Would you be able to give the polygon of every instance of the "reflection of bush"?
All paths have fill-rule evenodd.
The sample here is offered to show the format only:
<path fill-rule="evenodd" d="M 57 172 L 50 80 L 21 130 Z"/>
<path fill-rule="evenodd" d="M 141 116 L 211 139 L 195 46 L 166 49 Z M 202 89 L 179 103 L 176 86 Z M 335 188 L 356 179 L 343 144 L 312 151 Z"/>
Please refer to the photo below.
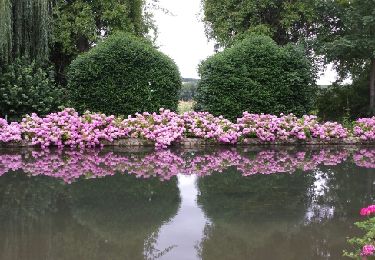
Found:
<path fill-rule="evenodd" d="M 23 174 L 6 174 L 0 178 L 0 196 L 2 204 L 0 210 L 0 231 L 3 238 L 0 243 L 0 259 L 118 259 L 144 259 L 144 248 L 152 250 L 152 241 L 149 237 L 156 237 L 159 227 L 176 213 L 180 201 L 176 178 L 172 178 L 170 182 L 161 182 L 155 178 L 145 180 L 129 175 L 118 175 L 96 180 L 84 180 L 67 186 L 60 180 L 43 176 L 29 177 Z M 151 241 L 151 244 L 144 245 L 145 241 Z"/>
<path fill-rule="evenodd" d="M 265 255 L 256 257 L 257 252 L 265 252 L 264 248 L 275 243 L 281 244 L 275 240 L 286 241 L 287 230 L 293 233 L 296 228 L 295 224 L 303 221 L 308 199 L 306 192 L 313 179 L 308 175 L 298 172 L 292 175 L 275 175 L 243 177 L 237 171 L 229 171 L 224 174 L 217 174 L 200 178 L 198 184 L 201 193 L 197 200 L 213 223 L 209 230 L 207 240 L 202 243 L 202 253 L 204 259 L 267 259 Z M 231 253 L 221 249 L 226 247 L 230 242 Z M 274 255 L 268 259 L 273 259 Z"/>
<path fill-rule="evenodd" d="M 203 206 L 209 216 L 221 218 L 236 219 L 243 220 L 245 216 L 247 222 L 249 219 L 263 219 L 265 215 L 274 216 L 276 211 L 279 217 L 285 214 L 288 216 L 293 215 L 299 216 L 302 212 L 295 211 L 300 208 L 307 202 L 306 191 L 312 181 L 311 175 L 304 174 L 300 172 L 290 175 L 272 175 L 264 176 L 258 175 L 245 178 L 239 173 L 233 170 L 229 170 L 224 174 L 216 174 L 200 178 L 198 182 L 198 186 L 201 192 L 198 201 Z"/>
<path fill-rule="evenodd" d="M 0 241 L 0 259 L 45 259 L 45 256 L 51 254 L 51 243 L 55 232 L 58 232 L 58 217 L 61 212 L 62 203 L 65 199 L 66 191 L 66 185 L 60 180 L 53 179 L 45 176 L 38 176 L 31 179 L 23 172 L 13 172 L 0 177 L 0 231 L 2 238 Z"/>
<path fill-rule="evenodd" d="M 23 171 L 18 171 L 0 177 L 0 198 L 1 202 L 0 207 L 0 218 L 4 218 L 8 219 L 13 218 L 20 218 L 24 217 L 36 220 L 42 215 L 57 211 L 57 205 L 59 200 L 64 196 L 65 186 L 61 180 L 52 179 L 46 176 L 40 176 L 36 177 L 31 180 Z"/>
<path fill-rule="evenodd" d="M 232 170 L 222 174 L 215 174 L 198 179 L 198 186 L 200 190 L 198 201 L 212 222 L 207 231 L 207 238 L 201 243 L 201 253 L 203 259 L 304 259 L 341 259 L 342 251 L 346 244 L 345 238 L 349 236 L 351 232 L 348 228 L 354 221 L 358 214 L 358 206 L 374 199 L 371 189 L 373 178 L 369 173 L 369 180 L 360 175 L 372 170 L 364 170 L 359 174 L 352 172 L 357 169 L 354 164 L 348 162 L 336 167 L 326 166 L 320 166 L 317 171 L 322 172 L 329 188 L 320 196 L 314 193 L 314 175 L 308 172 L 297 172 L 293 174 L 241 177 L 240 173 Z M 334 209 L 330 216 L 327 212 L 330 208 Z"/>
<path fill-rule="evenodd" d="M 78 182 L 71 185 L 72 211 L 73 217 L 82 225 L 90 229 L 99 237 L 116 247 L 118 251 L 113 253 L 113 257 L 120 255 L 125 257 L 125 259 L 143 259 L 144 242 L 155 232 L 157 232 L 161 224 L 171 218 L 177 211 L 179 204 L 179 193 L 177 185 L 177 179 L 173 178 L 168 182 L 161 182 L 155 178 L 145 180 L 129 175 L 117 175 L 108 178 Z M 107 252 L 106 258 L 112 259 L 111 252 Z"/>

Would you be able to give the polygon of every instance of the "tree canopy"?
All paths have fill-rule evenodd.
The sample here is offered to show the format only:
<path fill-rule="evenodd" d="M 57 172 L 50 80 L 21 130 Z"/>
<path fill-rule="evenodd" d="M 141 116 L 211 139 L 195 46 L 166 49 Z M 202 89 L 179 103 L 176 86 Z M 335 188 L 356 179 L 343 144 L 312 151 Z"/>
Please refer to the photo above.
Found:
<path fill-rule="evenodd" d="M 53 42 L 51 59 L 56 64 L 56 68 L 60 78 L 64 79 L 65 69 L 78 54 L 87 51 L 103 39 L 117 31 L 127 32 L 140 37 L 149 37 L 148 33 L 152 30 L 156 31 L 150 11 L 147 7 L 145 0 L 121 0 L 117 1 L 105 0 L 95 0 L 91 1 L 79 0 L 74 1 L 58 0 L 53 9 L 54 13 L 53 28 Z"/>
<path fill-rule="evenodd" d="M 79 0 L 72 1 L 68 0 L 0 0 L 0 64 L 6 65 L 18 58 L 26 58 L 47 63 L 51 62 L 55 65 L 59 82 L 65 82 L 65 69 L 78 54 L 87 51 L 109 35 L 117 31 L 123 31 L 141 37 L 148 38 L 151 31 L 156 32 L 151 10 L 158 1 L 153 1 L 154 5 L 150 5 L 144 0 L 121 0 L 117 1 L 105 0 L 95 0 L 91 1 Z"/>
<path fill-rule="evenodd" d="M 317 40 L 317 53 L 324 55 L 327 63 L 333 62 L 342 79 L 343 78 L 350 76 L 355 80 L 364 76 L 363 74 L 367 75 L 370 95 L 370 101 L 369 108 L 370 114 L 375 114 L 375 8 L 375 0 L 343 0 L 341 1 L 335 1 L 336 8 L 336 19 L 341 22 L 341 26 L 338 30 L 334 30 L 321 35 Z"/>
<path fill-rule="evenodd" d="M 279 44 L 285 44 L 291 42 L 295 42 L 315 34 L 316 28 L 313 24 L 317 19 L 316 5 L 318 1 L 312 0 L 293 1 L 265 0 L 256 1 L 252 0 L 202 0 L 204 11 L 204 20 L 206 29 L 206 33 L 209 38 L 215 40 L 223 46 L 227 46 L 231 44 L 235 38 L 243 34 L 255 32 L 265 34 L 271 37 Z"/>

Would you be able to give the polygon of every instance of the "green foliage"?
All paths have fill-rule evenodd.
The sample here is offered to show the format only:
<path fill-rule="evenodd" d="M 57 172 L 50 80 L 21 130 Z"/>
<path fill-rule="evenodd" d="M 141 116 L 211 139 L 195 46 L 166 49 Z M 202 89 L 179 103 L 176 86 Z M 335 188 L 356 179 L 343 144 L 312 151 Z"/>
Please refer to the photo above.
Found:
<path fill-rule="evenodd" d="M 305 56 L 303 50 L 290 45 L 279 47 L 271 38 L 264 36 L 251 36 L 229 48 L 209 58 L 201 64 L 199 70 L 201 77 L 197 92 L 197 104 L 196 109 L 208 111 L 216 115 L 222 115 L 232 120 L 241 115 L 243 111 L 255 113 L 270 113 L 274 114 L 285 113 L 293 113 L 300 115 L 309 112 L 312 106 L 312 98 L 314 91 L 314 81 L 312 65 Z"/>
<path fill-rule="evenodd" d="M 68 87 L 74 107 L 81 111 L 88 109 L 92 111 L 98 111 L 110 114 L 132 114 L 137 112 L 150 111 L 156 111 L 162 107 L 176 110 L 178 103 L 178 93 L 181 86 L 181 78 L 177 67 L 173 61 L 168 57 L 154 48 L 148 41 L 137 38 L 128 34 L 120 33 L 110 37 L 88 52 L 80 56 L 72 62 L 69 71 L 69 82 Z"/>
<path fill-rule="evenodd" d="M 366 232 L 364 236 L 362 237 L 357 237 L 351 238 L 347 241 L 353 246 L 353 251 L 349 252 L 350 251 L 344 251 L 344 256 L 347 256 L 354 259 L 364 259 L 360 257 L 362 247 L 365 245 L 373 244 L 375 236 L 375 218 L 373 217 L 368 219 L 364 221 L 358 222 L 355 223 L 356 226 Z"/>
<path fill-rule="evenodd" d="M 53 38 L 52 61 L 55 63 L 61 79 L 64 80 L 65 69 L 77 55 L 90 49 L 102 39 L 117 31 L 127 32 L 138 36 L 147 37 L 150 31 L 156 32 L 156 28 L 148 6 L 144 0 L 121 0 L 117 1 L 99 0 L 90 1 L 80 0 L 75 1 L 57 0 L 53 10 L 54 15 L 53 26 Z"/>
<path fill-rule="evenodd" d="M 316 24 L 318 20 L 317 4 L 322 1 L 315 0 L 291 1 L 267 0 L 260 0 L 256 1 L 252 0 L 202 0 L 204 11 L 204 20 L 206 29 L 206 33 L 208 37 L 217 41 L 223 46 L 228 46 L 232 44 L 234 38 L 248 32 L 253 32 L 265 34 L 270 36 L 279 44 L 284 44 L 290 42 L 296 42 L 315 34 Z"/>
<path fill-rule="evenodd" d="M 342 79 L 349 76 L 355 79 L 362 76 L 367 71 L 370 94 L 370 101 L 369 111 L 375 114 L 375 23 L 375 15 L 374 11 L 375 0 L 355 0 L 351 1 L 345 0 L 341 1 L 333 1 L 336 12 L 335 14 L 336 20 L 340 21 L 339 27 L 334 30 L 326 31 L 319 36 L 316 41 L 316 53 L 324 55 L 327 63 L 333 62 Z"/>
<path fill-rule="evenodd" d="M 367 105 L 369 101 L 368 91 L 367 80 L 362 79 L 357 81 L 350 85 L 343 85 L 333 84 L 333 85 L 318 91 L 316 103 L 319 118 L 325 121 L 331 120 L 332 121 L 342 121 L 343 118 L 347 118 L 350 120 L 354 120 L 358 118 L 368 116 L 368 107 Z"/>
<path fill-rule="evenodd" d="M 375 15 L 373 12 L 374 0 L 355 0 L 353 1 L 344 0 L 340 1 L 334 1 L 337 19 L 340 19 L 341 23 L 339 27 L 317 38 L 317 51 L 321 54 L 325 55 L 327 62 L 334 62 L 342 77 L 347 76 L 349 72 L 355 77 L 369 67 L 363 66 L 368 64 L 371 58 L 375 58 Z"/>
<path fill-rule="evenodd" d="M 54 81 L 54 73 L 52 68 L 43 69 L 35 62 L 30 62 L 25 59 L 17 59 L 17 60 L 0 71 L 0 116 L 4 117 L 6 115 L 15 119 L 20 118 L 22 115 L 34 112 L 39 114 L 44 115 L 57 110 L 59 106 L 64 104 L 64 91 L 57 86 Z"/>
<path fill-rule="evenodd" d="M 193 83 L 183 83 L 179 95 L 179 99 L 183 101 L 189 101 L 193 100 L 196 94 L 197 86 L 197 84 Z"/>
<path fill-rule="evenodd" d="M 51 2 L 47 0 L 0 0 L 0 64 L 7 64 L 11 62 L 15 59 L 24 56 L 41 61 L 48 60 L 51 29 Z"/>

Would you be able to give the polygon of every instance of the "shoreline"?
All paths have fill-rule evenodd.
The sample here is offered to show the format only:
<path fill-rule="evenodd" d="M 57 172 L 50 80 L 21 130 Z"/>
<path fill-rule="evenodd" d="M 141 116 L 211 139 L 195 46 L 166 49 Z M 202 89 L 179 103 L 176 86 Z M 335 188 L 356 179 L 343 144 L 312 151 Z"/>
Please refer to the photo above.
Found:
<path fill-rule="evenodd" d="M 235 144 L 223 143 L 213 140 L 198 138 L 192 138 L 186 137 L 172 143 L 170 147 L 183 147 L 187 148 L 202 147 L 236 147 L 259 146 L 330 146 L 354 146 L 358 145 L 363 146 L 375 146 L 375 140 L 366 141 L 356 137 L 342 138 L 333 138 L 329 140 L 313 139 L 300 140 L 296 139 L 280 140 L 271 142 L 263 141 L 258 138 L 247 138 Z M 117 139 L 111 142 L 103 139 L 97 147 L 151 147 L 155 147 L 155 143 L 149 140 L 138 138 L 124 138 L 120 139 Z M 40 145 L 34 145 L 26 141 L 21 141 L 15 142 L 0 143 L 0 148 L 24 148 L 31 147 L 40 148 Z M 69 148 L 71 146 L 63 146 Z"/>

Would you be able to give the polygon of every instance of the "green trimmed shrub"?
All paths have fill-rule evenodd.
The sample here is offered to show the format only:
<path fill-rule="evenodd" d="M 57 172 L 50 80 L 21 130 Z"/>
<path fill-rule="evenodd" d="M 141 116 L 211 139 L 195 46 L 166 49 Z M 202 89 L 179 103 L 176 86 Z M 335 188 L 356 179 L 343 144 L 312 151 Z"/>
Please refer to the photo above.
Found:
<path fill-rule="evenodd" d="M 315 82 L 312 64 L 301 49 L 291 45 L 279 46 L 269 37 L 252 35 L 219 53 L 209 58 L 200 65 L 199 70 L 201 78 L 198 87 L 196 98 L 197 103 L 196 109 L 210 112 L 215 115 L 222 115 L 230 119 L 234 119 L 246 111 L 254 113 L 269 113 L 273 114 L 286 113 L 292 113 L 299 115 L 309 112 L 312 106 L 312 98 L 315 91 Z"/>
<path fill-rule="evenodd" d="M 158 111 L 161 107 L 176 110 L 178 105 L 178 96 L 181 85 L 181 78 L 177 66 L 169 57 L 155 49 L 150 42 L 124 33 L 119 33 L 111 36 L 103 42 L 99 44 L 88 52 L 81 55 L 73 61 L 69 68 L 68 79 L 68 87 L 72 104 L 79 111 L 89 110 L 108 114 L 123 115 L 133 114 L 137 112 L 151 111 Z"/>
<path fill-rule="evenodd" d="M 22 59 L 17 59 L 12 63 L 1 69 L 0 67 L 0 117 L 8 116 L 9 120 L 16 120 L 20 118 L 25 114 L 29 114 L 34 112 L 40 115 L 45 115 L 49 113 L 58 111 L 60 106 L 65 105 L 65 90 L 56 84 L 54 80 L 54 71 L 52 67 L 45 68 L 40 66 L 35 62 L 31 62 L 24 58 Z"/>

